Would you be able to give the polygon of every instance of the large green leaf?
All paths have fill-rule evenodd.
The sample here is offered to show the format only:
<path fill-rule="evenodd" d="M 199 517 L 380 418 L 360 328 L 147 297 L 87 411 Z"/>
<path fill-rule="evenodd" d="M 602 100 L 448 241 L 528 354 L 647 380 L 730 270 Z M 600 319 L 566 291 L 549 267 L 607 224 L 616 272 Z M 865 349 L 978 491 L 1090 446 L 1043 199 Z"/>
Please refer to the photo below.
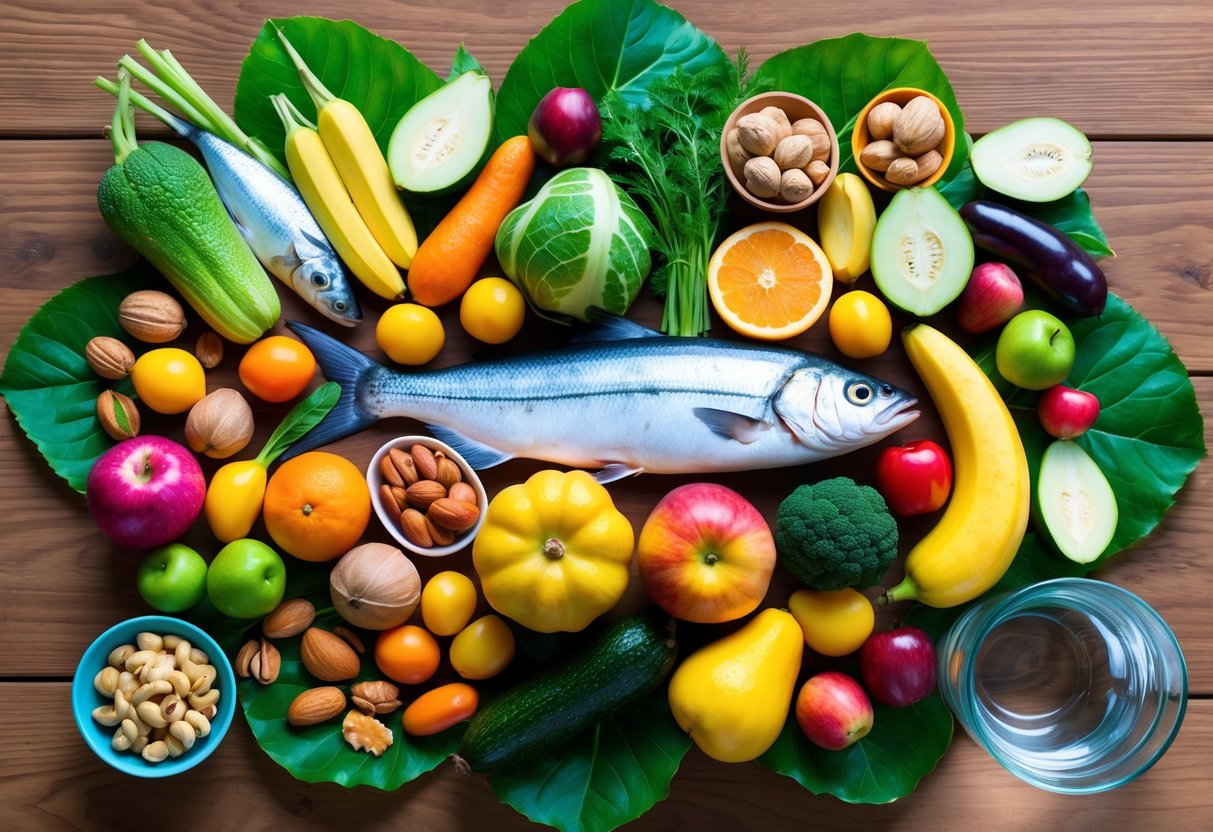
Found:
<path fill-rule="evenodd" d="M 640 816 L 669 793 L 670 783 L 691 742 L 678 726 L 669 709 L 665 688 L 661 688 L 633 707 L 602 722 L 580 739 L 527 760 L 526 764 L 490 776 L 496 797 L 533 821 L 553 826 L 565 832 L 605 832 Z"/>
<path fill-rule="evenodd" d="M 95 376 L 84 357 L 86 343 L 94 336 L 111 336 L 137 347 L 118 323 L 117 308 L 126 294 L 164 282 L 141 267 L 120 274 L 87 278 L 56 294 L 29 320 L 16 339 L 0 377 L 0 391 L 20 426 L 57 474 L 83 494 L 89 470 L 98 456 L 114 444 L 96 419 L 95 399 L 108 388 L 132 395 L 129 381 L 110 382 Z"/>
<path fill-rule="evenodd" d="M 911 793 L 921 778 L 931 772 L 950 744 L 953 731 L 952 715 L 940 697 L 935 695 L 905 708 L 891 708 L 875 702 L 873 728 L 868 735 L 842 751 L 827 751 L 811 743 L 800 728 L 794 715 L 790 716 L 774 745 L 758 759 L 759 763 L 778 773 L 794 779 L 814 794 L 830 794 L 846 802 L 872 804 L 888 803 Z"/>
<path fill-rule="evenodd" d="M 689 75 L 711 67 L 726 70 L 731 62 L 718 44 L 675 11 L 650 0 L 582 0 L 569 6 L 529 42 L 514 60 L 500 86 L 496 112 L 496 134 L 498 141 L 526 133 L 527 123 L 538 101 L 555 86 L 584 87 L 597 102 L 613 90 L 630 106 L 645 107 L 647 89 L 653 81 L 680 68 Z"/>
<path fill-rule="evenodd" d="M 942 101 L 950 113 L 958 137 L 964 133 L 963 115 L 947 77 L 923 41 L 878 37 L 855 33 L 843 37 L 823 40 L 776 54 L 763 63 L 754 75 L 760 89 L 777 90 L 799 94 L 813 101 L 826 112 L 838 136 L 842 171 L 856 171 L 851 145 L 851 136 L 858 115 L 871 99 L 883 91 L 900 87 L 912 87 L 930 92 Z M 958 140 L 954 155 L 944 178 L 949 179 L 960 171 L 967 158 L 967 143 Z"/>

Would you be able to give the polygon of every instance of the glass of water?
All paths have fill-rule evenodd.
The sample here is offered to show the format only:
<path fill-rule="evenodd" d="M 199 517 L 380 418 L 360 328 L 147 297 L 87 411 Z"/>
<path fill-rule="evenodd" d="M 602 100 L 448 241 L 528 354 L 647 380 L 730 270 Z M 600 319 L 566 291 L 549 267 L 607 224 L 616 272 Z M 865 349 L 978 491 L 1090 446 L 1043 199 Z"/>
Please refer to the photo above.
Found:
<path fill-rule="evenodd" d="M 1041 583 L 975 604 L 956 621 L 938 647 L 941 695 L 973 739 L 1009 771 L 1034 786 L 1059 793 L 1082 794 L 1111 790 L 1140 776 L 1160 758 L 1177 734 L 1186 708 L 1188 682 L 1186 664 L 1174 634 L 1156 611 L 1135 595 L 1115 585 L 1089 579 L 1065 578 Z"/>

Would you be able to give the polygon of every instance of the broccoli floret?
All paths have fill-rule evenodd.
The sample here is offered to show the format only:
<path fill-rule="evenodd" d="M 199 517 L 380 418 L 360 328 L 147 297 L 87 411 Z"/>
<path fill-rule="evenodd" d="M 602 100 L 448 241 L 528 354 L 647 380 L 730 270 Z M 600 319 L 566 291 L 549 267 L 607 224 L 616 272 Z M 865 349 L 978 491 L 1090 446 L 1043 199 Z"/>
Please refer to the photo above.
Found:
<path fill-rule="evenodd" d="M 879 582 L 897 555 L 898 528 L 882 496 L 872 487 L 859 485 L 849 477 L 838 477 L 813 484 L 800 486 L 781 503 L 777 511 L 775 538 L 781 563 L 811 588 L 819 590 L 837 590 L 848 587 L 867 588 Z"/>

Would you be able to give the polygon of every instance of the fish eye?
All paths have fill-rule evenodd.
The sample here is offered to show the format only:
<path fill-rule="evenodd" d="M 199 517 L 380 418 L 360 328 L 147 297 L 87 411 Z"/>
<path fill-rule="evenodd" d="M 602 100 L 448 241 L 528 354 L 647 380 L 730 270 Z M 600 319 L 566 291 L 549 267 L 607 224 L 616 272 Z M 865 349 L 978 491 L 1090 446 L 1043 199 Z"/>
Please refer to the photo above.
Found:
<path fill-rule="evenodd" d="M 328 285 L 329 279 L 324 273 L 316 273 L 311 276 L 311 281 L 314 286 L 318 288 L 322 288 Z"/>
<path fill-rule="evenodd" d="M 871 385 L 866 382 L 860 381 L 856 381 L 851 383 L 846 387 L 845 392 L 846 399 L 852 404 L 861 406 L 869 403 L 873 397 L 874 391 Z"/>
<path fill-rule="evenodd" d="M 893 386 L 890 384 L 885 384 L 881 386 L 880 392 L 883 397 L 889 397 L 893 396 L 895 391 Z"/>
<path fill-rule="evenodd" d="M 343 301 L 338 300 L 333 303 L 333 310 L 339 313 L 344 313 L 347 308 L 347 304 Z"/>

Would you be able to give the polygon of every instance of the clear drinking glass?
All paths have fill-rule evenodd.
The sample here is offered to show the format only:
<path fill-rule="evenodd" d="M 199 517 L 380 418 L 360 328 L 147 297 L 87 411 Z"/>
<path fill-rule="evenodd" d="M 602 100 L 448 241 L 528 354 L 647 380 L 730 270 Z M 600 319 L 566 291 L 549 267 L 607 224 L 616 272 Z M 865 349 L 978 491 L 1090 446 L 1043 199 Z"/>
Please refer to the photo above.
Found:
<path fill-rule="evenodd" d="M 1140 776 L 1160 758 L 1177 734 L 1186 708 L 1188 682 L 1186 664 L 1174 634 L 1157 612 L 1135 595 L 1115 585 L 1089 579 L 1065 578 L 1041 583 L 975 604 L 956 621 L 938 646 L 941 695 L 972 738 L 991 753 L 1004 768 L 1034 786 L 1059 793 L 1082 794 L 1111 790 Z"/>

